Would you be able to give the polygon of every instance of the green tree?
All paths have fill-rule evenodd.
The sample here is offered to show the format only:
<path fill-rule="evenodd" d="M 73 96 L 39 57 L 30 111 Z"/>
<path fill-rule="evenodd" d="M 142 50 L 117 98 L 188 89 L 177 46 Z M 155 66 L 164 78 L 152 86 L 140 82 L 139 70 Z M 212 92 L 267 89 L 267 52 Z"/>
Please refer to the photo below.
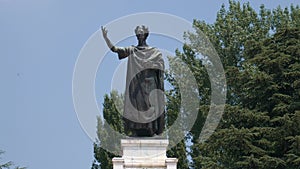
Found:
<path fill-rule="evenodd" d="M 208 24 L 203 21 L 194 20 L 194 28 L 199 31 L 195 34 L 189 34 L 185 36 L 192 42 L 184 47 L 184 51 L 181 55 L 193 69 L 196 77 L 201 71 L 203 79 L 197 78 L 198 86 L 209 90 L 209 80 L 200 60 L 195 59 L 195 55 L 204 51 L 205 44 L 199 40 L 202 36 L 201 31 L 210 39 L 221 59 L 226 72 L 227 84 L 227 105 L 221 122 L 213 136 L 204 143 L 198 143 L 199 131 L 203 123 L 208 110 L 208 104 L 200 107 L 198 118 L 191 132 L 194 143 L 192 154 L 193 158 L 192 168 L 297 168 L 299 157 L 295 148 L 298 148 L 298 126 L 299 94 L 298 84 L 299 74 L 299 33 L 297 29 L 300 23 L 300 10 L 298 6 L 283 9 L 279 7 L 273 10 L 266 10 L 262 4 L 258 13 L 251 7 L 249 3 L 241 4 L 235 1 L 229 1 L 228 11 L 223 4 L 217 15 L 216 23 Z M 202 101 L 209 100 L 209 95 L 199 89 Z"/>
<path fill-rule="evenodd" d="M 259 87 L 260 90 L 265 90 L 266 100 L 257 99 L 256 101 L 250 100 L 255 103 L 254 110 L 262 111 L 266 111 L 270 119 L 269 127 L 274 128 L 271 136 L 266 138 L 271 141 L 273 145 L 273 150 L 269 155 L 278 158 L 284 162 L 284 168 L 299 168 L 300 162 L 299 146 L 299 142 L 298 138 L 300 134 L 299 118 L 300 104 L 300 90 L 298 85 L 300 77 L 300 29 L 291 25 L 284 28 L 278 29 L 274 36 L 256 44 L 257 48 L 261 48 L 259 53 L 255 52 L 254 58 L 249 59 L 249 64 L 257 70 L 258 74 L 266 74 L 260 80 L 268 81 L 269 85 Z M 255 90 L 252 85 L 244 84 L 250 89 Z M 253 51 L 247 51 L 249 55 L 253 53 Z M 245 100 L 247 101 L 248 97 L 244 96 Z"/>
<path fill-rule="evenodd" d="M 13 162 L 10 161 L 2 164 L 0 164 L 0 169 L 9 169 L 14 166 Z M 14 167 L 14 169 L 26 169 L 26 167 L 22 167 L 16 166 L 18 167 Z M 0 150 L 0 157 L 3 153 L 4 155 L 4 153 L 5 152 Z M 1 160 L 1 156 L 0 158 Z"/>
<path fill-rule="evenodd" d="M 165 92 L 167 97 L 167 103 L 166 110 L 167 114 L 166 119 L 166 127 L 168 128 L 173 125 L 174 121 L 181 115 L 180 113 L 180 109 L 181 105 L 180 102 L 181 96 L 179 91 L 179 87 L 174 78 L 175 78 L 169 71 L 166 75 L 166 78 L 174 88 L 169 90 Z M 180 168 L 184 169 L 188 169 L 188 163 L 186 153 L 186 147 L 185 140 L 182 140 L 169 150 L 167 151 L 167 155 L 168 157 L 177 158 L 178 160 L 177 167 Z M 183 138 L 184 136 L 183 126 L 179 126 L 177 130 L 167 134 L 172 135 L 176 134 L 178 136 Z M 184 124 L 179 124 L 182 125 Z M 171 141 L 173 140 L 168 140 Z"/>
<path fill-rule="evenodd" d="M 249 4 L 244 4 L 242 9 L 239 3 L 230 0 L 229 12 L 222 7 L 215 24 L 211 25 L 196 21 L 196 26 L 211 36 L 216 47 L 225 66 L 228 83 L 229 96 L 223 118 L 218 128 L 211 138 L 204 143 L 195 143 L 193 150 L 194 164 L 193 168 L 299 168 L 299 108 L 299 86 L 298 86 L 300 74 L 299 63 L 299 37 L 300 33 L 298 28 L 300 15 L 299 16 L 300 8 L 291 6 L 291 10 L 277 8 L 271 12 L 262 6 L 259 15 L 252 11 Z M 242 14 L 248 12 L 252 25 L 238 16 L 248 17 Z M 236 28 L 241 27 L 249 32 L 247 39 L 244 39 L 243 31 Z M 215 37 L 220 34 L 228 33 L 229 30 L 236 30 L 226 36 Z M 249 31 L 254 27 L 253 24 L 263 24 L 257 27 L 255 32 Z M 215 28 L 223 26 L 223 29 L 219 30 Z M 227 25 L 230 29 L 223 30 Z"/>
<path fill-rule="evenodd" d="M 112 157 L 116 157 L 114 153 L 110 152 L 103 148 L 102 147 L 110 148 L 112 150 L 116 150 L 120 149 L 120 147 L 119 143 L 112 142 L 111 140 L 116 140 L 121 139 L 117 137 L 119 136 L 113 134 L 112 132 L 108 133 L 109 129 L 110 128 L 114 129 L 113 130 L 124 134 L 124 130 L 122 121 L 122 117 L 120 113 L 122 106 L 122 95 L 120 95 L 115 91 L 111 91 L 110 96 L 105 94 L 104 98 L 103 109 L 103 116 L 104 120 L 100 117 L 98 117 L 97 133 L 98 139 L 94 144 L 94 161 L 92 165 L 92 169 L 111 169 L 112 167 Z"/>

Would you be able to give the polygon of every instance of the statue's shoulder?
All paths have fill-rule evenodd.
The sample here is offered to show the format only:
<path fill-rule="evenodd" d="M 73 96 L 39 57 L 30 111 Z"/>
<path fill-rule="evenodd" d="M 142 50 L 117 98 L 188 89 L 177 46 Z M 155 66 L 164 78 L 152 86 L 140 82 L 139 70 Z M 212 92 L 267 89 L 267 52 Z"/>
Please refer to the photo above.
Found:
<path fill-rule="evenodd" d="M 136 46 L 132 46 L 135 48 L 141 50 L 158 50 L 158 48 L 157 47 L 149 46 L 142 46 L 144 47 Z"/>
<path fill-rule="evenodd" d="M 132 51 L 137 51 L 145 53 L 146 52 L 152 55 L 154 54 L 157 55 L 161 55 L 161 53 L 159 49 L 155 47 L 149 46 L 141 46 L 143 47 L 139 46 L 133 46 L 133 48 L 134 50 Z"/>

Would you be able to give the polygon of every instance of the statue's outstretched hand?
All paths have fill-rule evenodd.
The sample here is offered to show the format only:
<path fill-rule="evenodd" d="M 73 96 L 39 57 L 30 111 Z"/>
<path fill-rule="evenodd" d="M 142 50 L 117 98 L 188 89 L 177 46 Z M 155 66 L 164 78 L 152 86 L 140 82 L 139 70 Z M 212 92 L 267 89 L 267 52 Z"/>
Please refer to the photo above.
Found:
<path fill-rule="evenodd" d="M 116 52 L 113 50 L 115 49 L 113 44 L 112 43 L 109 39 L 107 34 L 108 32 L 105 27 L 101 26 L 102 34 L 105 41 L 108 47 L 112 50 L 114 51 L 112 52 Z"/>
<path fill-rule="evenodd" d="M 108 32 L 105 27 L 101 26 L 102 34 L 105 39 L 108 38 L 107 33 Z"/>

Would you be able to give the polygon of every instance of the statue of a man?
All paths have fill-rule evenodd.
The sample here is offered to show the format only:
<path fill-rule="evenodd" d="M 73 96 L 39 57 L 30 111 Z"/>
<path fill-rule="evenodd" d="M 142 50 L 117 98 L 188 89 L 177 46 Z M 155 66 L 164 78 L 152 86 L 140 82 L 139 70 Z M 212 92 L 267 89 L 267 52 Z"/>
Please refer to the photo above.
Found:
<path fill-rule="evenodd" d="M 156 135 L 160 135 L 163 131 L 165 123 L 164 100 L 164 79 L 163 75 L 164 69 L 164 63 L 161 52 L 157 48 L 147 46 L 146 40 L 149 34 L 148 28 L 143 25 L 136 27 L 135 32 L 138 42 L 138 46 L 122 47 L 114 46 L 107 36 L 107 30 L 103 27 L 101 28 L 103 36 L 109 48 L 114 52 L 118 54 L 119 59 L 129 58 L 128 59 L 125 95 L 123 118 L 125 131 L 131 136 L 136 137 L 150 137 Z"/>

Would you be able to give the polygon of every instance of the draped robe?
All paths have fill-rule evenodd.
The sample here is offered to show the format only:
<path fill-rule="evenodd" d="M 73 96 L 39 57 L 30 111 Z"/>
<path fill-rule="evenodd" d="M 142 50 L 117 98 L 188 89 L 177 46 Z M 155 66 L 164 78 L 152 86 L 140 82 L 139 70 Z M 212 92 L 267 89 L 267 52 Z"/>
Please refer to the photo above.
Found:
<path fill-rule="evenodd" d="M 125 96 L 123 117 L 125 129 L 126 132 L 131 132 L 131 136 L 140 137 L 148 136 L 152 136 L 155 134 L 160 135 L 163 131 L 165 123 L 164 124 L 165 119 L 164 102 L 164 79 L 163 75 L 164 69 L 164 63 L 161 52 L 157 48 L 145 46 L 146 47 L 134 46 L 122 48 L 117 48 L 117 52 L 120 59 L 128 58 L 126 81 Z"/>

